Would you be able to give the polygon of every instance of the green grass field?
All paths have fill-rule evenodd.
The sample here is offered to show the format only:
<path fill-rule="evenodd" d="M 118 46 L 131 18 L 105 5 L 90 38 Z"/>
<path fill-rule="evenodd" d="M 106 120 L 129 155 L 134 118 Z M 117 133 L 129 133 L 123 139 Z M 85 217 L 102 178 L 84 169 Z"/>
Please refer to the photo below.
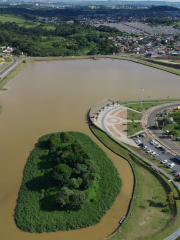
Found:
<path fill-rule="evenodd" d="M 11 57 L 5 57 L 5 62 L 12 62 L 13 61 Z"/>
<path fill-rule="evenodd" d="M 20 23 L 24 23 L 26 20 L 20 15 L 13 15 L 7 14 L 3 14 L 1 15 L 0 16 L 0 20 L 2 23 L 9 22 L 15 22 L 19 24 Z"/>
<path fill-rule="evenodd" d="M 132 110 L 128 109 L 127 110 L 127 118 L 131 120 L 141 120 L 142 116 L 142 114 L 140 113 L 138 113 Z"/>
<path fill-rule="evenodd" d="M 127 131 L 128 135 L 129 136 L 136 133 L 137 132 L 141 131 L 142 130 L 143 130 L 142 126 L 140 122 L 128 122 L 127 128 L 128 132 Z"/>
<path fill-rule="evenodd" d="M 120 230 L 122 232 L 118 232 L 109 239 L 116 240 L 137 240 L 144 239 L 155 240 L 155 239 L 159 240 L 163 239 L 171 234 L 178 226 L 178 220 L 175 221 L 175 223 L 164 231 L 162 231 L 170 222 L 172 218 L 172 213 L 163 211 L 164 209 L 161 204 L 166 202 L 166 197 L 167 193 L 164 187 L 154 175 L 153 175 L 142 166 L 139 165 L 137 161 L 138 158 L 136 157 L 126 149 L 122 146 L 114 141 L 110 138 L 102 131 L 98 129 L 94 126 L 91 127 L 95 133 L 107 146 L 121 155 L 129 159 L 135 171 L 137 182 L 137 187 L 135 195 L 136 198 L 133 203 L 131 214 L 127 219 Z M 176 196 L 178 195 L 176 189 L 172 186 L 173 191 Z M 177 206 L 180 208 L 179 201 Z"/>
<path fill-rule="evenodd" d="M 161 103 L 155 102 L 153 103 L 142 103 L 142 105 L 141 107 L 141 103 L 133 104 L 129 104 L 125 105 L 125 106 L 135 110 L 141 112 L 144 110 L 146 110 L 153 106 L 155 106 L 163 104 L 161 101 Z"/>

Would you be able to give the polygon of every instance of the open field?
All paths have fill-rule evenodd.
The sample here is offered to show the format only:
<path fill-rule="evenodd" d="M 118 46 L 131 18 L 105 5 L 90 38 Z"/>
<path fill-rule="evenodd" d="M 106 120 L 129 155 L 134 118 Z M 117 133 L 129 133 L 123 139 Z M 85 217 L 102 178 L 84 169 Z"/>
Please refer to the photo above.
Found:
<path fill-rule="evenodd" d="M 133 134 L 142 130 L 143 130 L 142 126 L 140 122 L 128 122 L 127 127 L 128 132 L 128 136 L 132 135 Z"/>
<path fill-rule="evenodd" d="M 131 213 L 132 215 L 129 216 L 123 225 L 119 233 L 119 231 L 113 236 L 109 239 L 115 240 L 134 239 L 138 240 L 142 238 L 151 240 L 158 239 L 158 240 L 163 239 L 175 231 L 178 227 L 178 220 L 180 217 L 168 228 L 164 232 L 162 229 L 166 228 L 170 222 L 172 216 L 170 213 L 161 211 L 163 210 L 161 203 L 166 203 L 166 192 L 164 188 L 157 179 L 148 171 L 142 166 L 138 165 L 138 158 L 136 157 L 122 146 L 114 141 L 103 132 L 95 127 L 91 126 L 92 129 L 95 133 L 107 146 L 121 155 L 129 159 L 135 171 L 137 182 L 137 189 L 135 193 L 136 198 L 133 202 Z M 171 186 L 175 195 L 175 196 L 179 198 L 179 196 L 176 190 L 172 184 Z M 178 209 L 180 209 L 180 204 L 178 200 L 177 203 Z"/>
<path fill-rule="evenodd" d="M 131 120 L 141 120 L 142 116 L 142 114 L 140 113 L 138 113 L 129 109 L 127 109 L 127 118 Z"/>
<path fill-rule="evenodd" d="M 2 23 L 9 22 L 15 22 L 19 24 L 20 23 L 24 23 L 26 20 L 20 15 L 15 15 L 5 14 L 1 14 L 0 16 L 0 20 Z"/>

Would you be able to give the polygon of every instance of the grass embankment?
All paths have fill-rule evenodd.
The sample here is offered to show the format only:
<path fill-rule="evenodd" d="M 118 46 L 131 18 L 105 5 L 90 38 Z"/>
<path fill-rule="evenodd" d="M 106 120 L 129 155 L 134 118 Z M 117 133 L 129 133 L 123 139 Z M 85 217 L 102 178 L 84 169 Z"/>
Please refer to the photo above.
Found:
<path fill-rule="evenodd" d="M 2 111 L 2 106 L 0 104 L 0 115 Z"/>
<path fill-rule="evenodd" d="M 141 64 L 151 67 L 161 70 L 168 72 L 169 72 L 176 75 L 180 75 L 180 71 L 173 69 L 173 65 L 170 69 L 170 67 L 163 66 L 165 67 L 161 66 L 165 64 L 163 64 L 161 65 L 162 62 L 156 62 L 158 63 L 154 62 L 155 63 L 148 62 L 148 59 L 144 60 L 143 58 L 143 60 L 135 58 L 136 57 L 132 57 L 126 56 L 128 57 L 110 57 L 112 58 L 126 60 Z"/>
<path fill-rule="evenodd" d="M 20 64 L 14 69 L 5 77 L 4 77 L 2 81 L 0 81 L 0 89 L 9 81 L 16 75 L 24 68 L 25 65 L 26 67 L 26 63 L 21 62 L 23 63 Z"/>
<path fill-rule="evenodd" d="M 49 151 L 47 147 L 51 134 L 47 134 L 39 139 L 39 143 L 31 153 L 27 161 L 24 171 L 22 183 L 18 197 L 17 204 L 15 211 L 15 219 L 18 227 L 24 231 L 33 232 L 49 232 L 61 230 L 79 229 L 90 226 L 100 221 L 101 217 L 105 214 L 106 210 L 110 208 L 119 192 L 120 191 L 121 183 L 118 173 L 112 162 L 100 147 L 96 144 L 86 135 L 82 133 L 72 132 L 68 132 L 69 137 L 68 144 L 77 142 L 82 146 L 81 151 L 85 152 L 84 158 L 90 158 L 98 168 L 98 174 L 100 177 L 91 188 L 89 194 L 88 198 L 81 208 L 77 210 L 62 208 L 62 204 L 69 199 L 65 198 L 61 203 L 60 207 L 55 200 L 57 197 L 57 193 L 62 191 L 61 185 L 54 184 L 52 177 L 62 177 L 62 176 L 51 174 L 57 166 L 57 161 L 63 161 L 74 164 L 78 161 L 84 161 L 80 155 L 79 157 L 79 148 L 73 146 L 72 150 L 77 152 L 77 156 L 72 158 L 72 153 L 69 145 L 63 146 L 62 137 L 60 143 L 56 141 L 52 141 L 59 147 L 54 148 Z M 77 164 L 73 169 L 73 176 L 76 176 L 82 172 L 82 178 L 78 179 L 81 189 L 73 190 L 74 194 L 78 194 L 77 190 L 81 191 L 84 186 L 87 186 L 87 183 L 92 180 L 85 167 L 84 164 Z M 67 160 L 67 156 L 71 156 L 70 160 Z M 62 150 L 66 146 L 66 151 Z M 79 198 L 79 201 L 84 200 Z M 61 137 L 60 133 L 57 133 Z"/>
<path fill-rule="evenodd" d="M 167 192 L 165 186 L 152 174 L 143 167 L 143 165 L 138 164 L 140 160 L 130 152 L 122 146 L 113 140 L 109 137 L 105 133 L 94 126 L 92 126 L 92 129 L 99 138 L 101 140 L 111 149 L 115 151 L 122 156 L 128 159 L 131 163 L 136 175 L 137 182 L 137 186 L 135 194 L 136 199 L 133 202 L 130 216 L 127 219 L 123 225 L 120 232 L 116 232 L 110 239 L 115 240 L 125 239 L 130 240 L 148 239 L 149 240 L 160 240 L 172 234 L 175 230 L 179 228 L 179 221 L 180 217 L 178 214 L 177 220 L 169 228 L 165 229 L 172 220 L 172 212 L 166 212 L 164 207 L 162 207 L 161 203 L 166 203 Z M 167 181 L 168 186 L 170 184 L 176 198 L 178 210 L 180 209 L 179 197 L 178 193 L 176 189 L 172 184 Z"/>

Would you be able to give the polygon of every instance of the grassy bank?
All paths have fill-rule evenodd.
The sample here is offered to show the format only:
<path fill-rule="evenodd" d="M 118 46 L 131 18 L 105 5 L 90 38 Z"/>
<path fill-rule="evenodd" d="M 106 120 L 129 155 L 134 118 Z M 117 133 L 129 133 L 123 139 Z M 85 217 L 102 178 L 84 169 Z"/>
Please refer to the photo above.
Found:
<path fill-rule="evenodd" d="M 2 81 L 0 81 L 0 89 L 9 81 L 16 75 L 25 67 L 27 63 L 22 63 L 24 62 L 21 63 L 14 69 L 5 77 L 4 77 Z"/>
<path fill-rule="evenodd" d="M 127 219 L 120 230 L 109 239 L 118 240 L 122 239 L 131 240 L 147 239 L 151 240 L 158 239 L 158 240 L 163 239 L 173 233 L 178 227 L 178 223 L 179 215 L 175 222 L 170 227 L 166 228 L 170 224 L 173 219 L 173 212 L 169 211 L 166 212 L 166 210 L 162 205 L 162 203 L 166 203 L 167 190 L 165 185 L 161 183 L 155 176 L 145 169 L 147 168 L 142 166 L 144 165 L 139 164 L 139 159 L 133 154 L 116 142 L 109 137 L 102 131 L 98 129 L 94 126 L 92 126 L 92 129 L 99 138 L 111 149 L 128 159 L 131 163 L 135 171 L 137 182 L 137 186 L 135 194 L 135 199 L 133 203 L 130 216 Z M 171 184 L 171 187 L 175 195 L 175 197 L 179 197 L 176 189 Z M 178 200 L 177 203 L 178 209 L 180 209 L 179 202 Z M 170 184 L 167 182 L 168 186 Z"/>
<path fill-rule="evenodd" d="M 77 229 L 87 227 L 97 223 L 111 206 L 120 191 L 121 186 L 121 182 L 119 178 L 118 173 L 112 162 L 97 144 L 96 144 L 86 135 L 82 133 L 72 132 L 68 132 L 68 143 L 63 141 L 63 143 L 60 132 L 55 135 L 61 137 L 60 143 L 56 144 L 59 140 L 57 139 L 50 141 L 52 134 L 47 134 L 39 139 L 39 143 L 31 153 L 27 161 L 24 171 L 22 183 L 18 197 L 17 204 L 15 211 L 15 220 L 18 227 L 22 230 L 28 232 L 49 232 L 63 230 Z M 67 196 L 62 194 L 65 173 L 69 173 L 70 170 L 65 170 L 62 178 L 61 174 L 54 172 L 58 168 L 57 161 L 61 165 L 68 163 L 73 165 L 70 182 L 67 182 L 66 190 Z M 77 203 L 84 201 L 80 208 L 76 209 L 72 208 L 72 203 L 74 207 L 74 196 L 80 193 L 85 188 L 84 192 L 87 196 L 86 200 L 84 195 L 77 198 Z M 90 161 L 95 163 L 91 166 L 91 169 L 96 169 L 95 164 L 98 168 L 98 172 L 92 175 L 85 165 L 85 163 L 89 164 Z M 80 187 L 72 190 L 71 185 L 77 183 L 77 177 Z M 46 147 L 50 143 L 54 147 L 50 150 Z M 57 195 L 59 200 L 61 205 L 57 204 Z M 60 181 L 56 184 L 54 183 L 54 179 Z M 89 185 L 91 180 L 94 180 L 93 184 Z M 72 155 L 75 151 L 77 155 Z M 82 148 L 78 148 L 79 144 Z M 80 160 L 82 164 L 78 164 Z M 78 176 L 82 173 L 82 177 Z M 63 202 L 67 200 L 67 204 Z M 96 178 L 98 173 L 98 180 Z M 73 197 L 71 202 L 71 196 Z"/>
<path fill-rule="evenodd" d="M 0 104 L 0 115 L 2 111 L 2 106 Z"/>
<path fill-rule="evenodd" d="M 113 57 L 111 58 L 117 59 L 126 60 L 141 64 L 151 67 L 161 70 L 177 75 L 180 75 L 180 71 L 178 71 L 174 69 L 169 67 L 161 66 L 161 62 L 155 63 L 148 62 L 148 60 L 142 60 L 135 58 L 133 58 L 128 56 L 126 57 Z"/>

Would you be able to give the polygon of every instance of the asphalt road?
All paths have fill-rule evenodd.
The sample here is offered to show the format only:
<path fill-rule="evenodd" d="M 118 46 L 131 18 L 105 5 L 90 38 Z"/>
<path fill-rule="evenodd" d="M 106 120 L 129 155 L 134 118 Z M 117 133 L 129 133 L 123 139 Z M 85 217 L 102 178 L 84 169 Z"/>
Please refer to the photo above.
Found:
<path fill-rule="evenodd" d="M 176 103 L 176 104 L 169 105 L 168 107 L 166 106 L 160 107 L 156 109 L 149 115 L 148 120 L 148 129 L 163 143 L 171 149 L 175 151 L 180 154 L 180 147 L 176 145 L 164 135 L 163 136 L 162 131 L 157 128 L 155 122 L 156 114 L 168 108 L 180 106 L 180 104 Z"/>

